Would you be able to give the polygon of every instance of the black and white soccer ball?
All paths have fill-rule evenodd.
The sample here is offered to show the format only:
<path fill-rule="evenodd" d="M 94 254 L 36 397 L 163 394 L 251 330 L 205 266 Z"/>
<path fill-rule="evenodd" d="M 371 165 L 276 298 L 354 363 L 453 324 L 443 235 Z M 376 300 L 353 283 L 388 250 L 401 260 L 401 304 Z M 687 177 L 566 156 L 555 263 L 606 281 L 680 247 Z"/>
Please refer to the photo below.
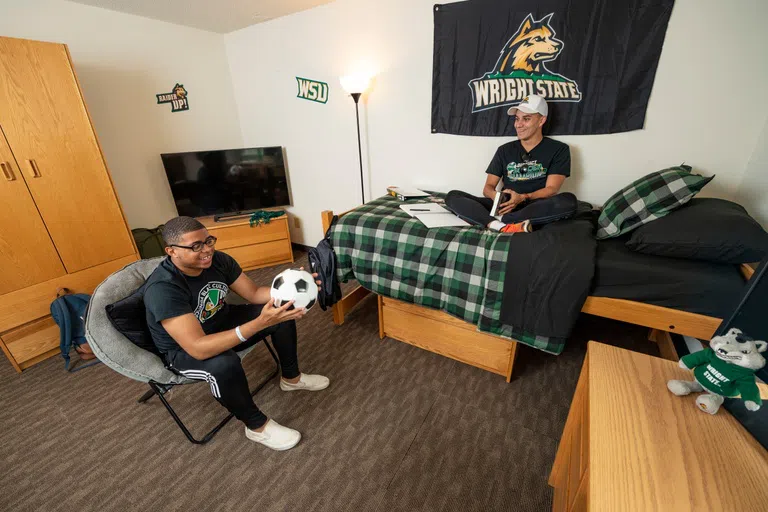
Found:
<path fill-rule="evenodd" d="M 272 283 L 270 292 L 276 307 L 280 307 L 283 303 L 293 300 L 295 301 L 291 309 L 296 308 L 304 308 L 308 310 L 317 302 L 318 289 L 315 280 L 309 272 L 302 270 L 289 269 L 282 272 L 275 277 Z"/>

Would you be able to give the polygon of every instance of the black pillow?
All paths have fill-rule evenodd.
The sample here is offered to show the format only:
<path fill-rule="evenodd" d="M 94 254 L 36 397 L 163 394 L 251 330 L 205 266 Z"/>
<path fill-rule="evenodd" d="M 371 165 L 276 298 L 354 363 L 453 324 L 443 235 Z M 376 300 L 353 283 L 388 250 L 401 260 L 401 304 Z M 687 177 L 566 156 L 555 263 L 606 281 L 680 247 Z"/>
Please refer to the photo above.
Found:
<path fill-rule="evenodd" d="M 131 341 L 139 347 L 155 354 L 160 355 L 159 351 L 153 341 L 146 319 L 146 311 L 143 300 L 144 285 L 127 297 L 113 304 L 108 305 L 105 307 L 108 318 L 114 327 Z"/>
<path fill-rule="evenodd" d="M 643 225 L 633 231 L 626 245 L 631 250 L 647 254 L 724 263 L 748 263 L 761 261 L 768 252 L 768 234 L 747 212 L 742 206 L 726 200 L 711 198 L 694 198 L 685 205 L 663 217 Z"/>

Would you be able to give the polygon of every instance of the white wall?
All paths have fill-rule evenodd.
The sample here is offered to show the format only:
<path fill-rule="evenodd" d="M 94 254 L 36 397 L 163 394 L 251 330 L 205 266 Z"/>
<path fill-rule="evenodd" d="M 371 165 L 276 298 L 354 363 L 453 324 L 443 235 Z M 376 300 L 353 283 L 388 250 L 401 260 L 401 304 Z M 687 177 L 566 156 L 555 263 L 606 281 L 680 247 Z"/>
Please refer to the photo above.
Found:
<path fill-rule="evenodd" d="M 747 209 L 749 213 L 761 223 L 768 230 L 768 202 L 766 198 L 768 191 L 768 117 L 763 126 L 762 132 L 758 138 L 754 151 L 749 161 L 740 186 L 737 195 L 742 205 Z"/>
<path fill-rule="evenodd" d="M 153 227 L 177 215 L 160 157 L 160 153 L 242 146 L 242 139 L 222 35 L 59 0 L 0 0 L 0 35 L 63 43 L 68 45 L 86 102 L 128 221 L 131 227 Z M 157 105 L 155 94 L 169 92 L 178 80 L 189 92 L 190 111 L 173 113 L 169 104 Z"/>
<path fill-rule="evenodd" d="M 365 141 L 364 154 L 374 198 L 384 193 L 386 185 L 418 185 L 444 191 L 457 187 L 480 194 L 485 168 L 497 146 L 509 139 L 430 134 L 431 89 L 434 0 L 339 0 L 321 7 L 240 30 L 225 37 L 245 145 L 282 145 L 286 148 L 295 206 L 290 211 L 300 219 L 303 230 L 294 230 L 293 241 L 313 245 L 322 237 L 319 212 L 324 209 L 342 211 L 360 204 L 354 105 L 339 87 L 338 77 L 354 70 L 364 60 L 379 73 L 361 112 Z M 559 137 L 571 146 L 573 158 L 572 176 L 565 186 L 583 199 L 599 205 L 623 185 L 649 172 L 685 161 L 701 173 L 718 175 L 702 194 L 735 199 L 768 114 L 768 103 L 764 91 L 768 78 L 768 60 L 764 56 L 768 35 L 763 25 L 768 16 L 768 3 L 761 0 L 676 0 L 648 109 L 645 130 L 613 135 Z M 331 89 L 327 106 L 296 98 L 296 75 L 328 82 Z"/>

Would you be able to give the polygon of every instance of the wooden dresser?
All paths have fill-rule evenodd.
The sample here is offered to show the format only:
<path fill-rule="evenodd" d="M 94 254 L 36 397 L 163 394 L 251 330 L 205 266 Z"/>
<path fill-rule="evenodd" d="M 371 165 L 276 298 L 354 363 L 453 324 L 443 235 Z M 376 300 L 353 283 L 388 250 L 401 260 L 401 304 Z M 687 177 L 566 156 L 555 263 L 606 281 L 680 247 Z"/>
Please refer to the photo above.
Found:
<path fill-rule="evenodd" d="M 61 44 L 0 37 L 0 202 L 7 214 L 0 222 L 0 338 L 0 346 L 17 372 L 59 352 L 59 332 L 50 315 L 50 305 L 61 287 L 76 293 L 90 293 L 109 274 L 138 259 L 137 250 L 122 211 L 87 111 L 67 48 Z"/>
<path fill-rule="evenodd" d="M 213 216 L 197 218 L 206 228 L 210 234 L 217 237 L 216 250 L 221 250 L 234 258 L 244 271 L 285 263 L 290 263 L 294 262 L 287 215 L 283 215 L 272 219 L 268 224 L 255 225 L 251 227 L 248 217 L 214 222 Z"/>
<path fill-rule="evenodd" d="M 692 379 L 692 372 L 679 368 L 677 363 L 632 352 L 592 341 L 589 346 L 550 477 L 549 484 L 555 488 L 553 511 L 577 511 L 590 510 L 611 512 L 650 511 L 768 511 L 768 452 L 723 408 L 714 416 L 701 412 L 695 405 L 695 394 L 681 398 L 668 391 L 666 384 L 669 379 Z M 762 400 L 768 400 L 768 386 L 760 385 Z"/>

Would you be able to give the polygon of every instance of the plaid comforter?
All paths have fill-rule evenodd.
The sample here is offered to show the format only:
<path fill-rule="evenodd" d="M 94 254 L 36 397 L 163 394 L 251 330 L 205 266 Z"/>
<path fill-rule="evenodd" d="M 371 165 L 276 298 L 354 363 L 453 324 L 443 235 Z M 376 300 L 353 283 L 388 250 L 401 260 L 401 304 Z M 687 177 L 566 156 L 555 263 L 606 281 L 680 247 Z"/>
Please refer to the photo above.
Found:
<path fill-rule="evenodd" d="M 403 301 L 441 310 L 477 326 L 478 330 L 518 341 L 553 354 L 562 353 L 566 339 L 538 336 L 533 333 L 515 332 L 513 326 L 503 324 L 500 319 L 507 258 L 511 237 L 475 227 L 452 227 L 428 229 L 419 221 L 400 209 L 402 202 L 391 196 L 384 196 L 359 207 L 340 218 L 331 228 L 330 238 L 338 260 L 338 279 L 343 282 L 353 279 L 372 292 Z M 422 202 L 418 200 L 410 200 L 406 204 Z"/>

